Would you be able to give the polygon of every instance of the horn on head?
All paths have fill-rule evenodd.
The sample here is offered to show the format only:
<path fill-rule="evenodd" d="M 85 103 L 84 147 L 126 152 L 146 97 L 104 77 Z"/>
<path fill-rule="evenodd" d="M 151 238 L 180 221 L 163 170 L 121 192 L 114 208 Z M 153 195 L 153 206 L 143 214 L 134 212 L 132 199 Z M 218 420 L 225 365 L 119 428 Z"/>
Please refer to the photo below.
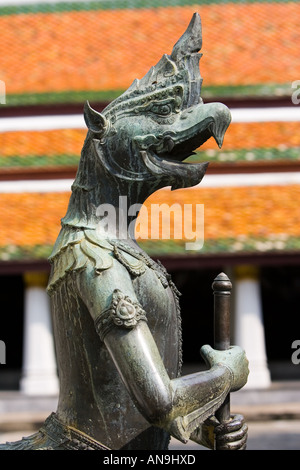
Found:
<path fill-rule="evenodd" d="M 98 136 L 103 136 L 109 126 L 109 123 L 105 116 L 91 108 L 88 101 L 87 100 L 84 106 L 84 116 L 85 122 L 89 130 L 90 130 L 94 133 L 100 135 Z"/>
<path fill-rule="evenodd" d="M 187 29 L 174 46 L 171 54 L 171 58 L 175 61 L 179 60 L 183 57 L 190 54 L 198 52 L 202 47 L 202 30 L 201 19 L 198 13 L 194 13 L 189 25 Z"/>

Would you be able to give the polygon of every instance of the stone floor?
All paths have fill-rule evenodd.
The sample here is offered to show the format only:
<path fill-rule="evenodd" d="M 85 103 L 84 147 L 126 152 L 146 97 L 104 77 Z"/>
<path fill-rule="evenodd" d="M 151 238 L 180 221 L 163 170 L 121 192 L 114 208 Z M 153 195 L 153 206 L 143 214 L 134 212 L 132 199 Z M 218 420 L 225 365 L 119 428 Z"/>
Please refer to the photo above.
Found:
<path fill-rule="evenodd" d="M 245 389 L 231 395 L 231 411 L 244 414 L 249 427 L 248 450 L 300 450 L 300 380 L 297 381 L 273 382 L 269 389 L 259 390 L 249 390 Z M 56 409 L 57 397 L 27 397 L 16 391 L 1 391 L 0 396 L 0 443 L 17 440 L 24 436 L 32 434 L 49 414 Z M 201 450 L 201 447 L 190 442 L 186 446 L 173 438 L 169 449 L 176 450 Z"/>

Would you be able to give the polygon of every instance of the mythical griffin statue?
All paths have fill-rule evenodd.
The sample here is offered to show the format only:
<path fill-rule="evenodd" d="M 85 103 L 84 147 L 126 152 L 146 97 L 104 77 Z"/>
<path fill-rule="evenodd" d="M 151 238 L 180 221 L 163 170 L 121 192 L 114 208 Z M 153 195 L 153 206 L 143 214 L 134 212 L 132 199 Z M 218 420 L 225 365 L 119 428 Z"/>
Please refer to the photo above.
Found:
<path fill-rule="evenodd" d="M 48 289 L 51 300 L 60 385 L 57 411 L 49 416 L 38 432 L 17 442 L 2 444 L 1 449 L 128 449 L 168 449 L 170 435 L 184 442 L 191 439 L 212 448 L 211 429 L 216 426 L 216 433 L 228 447 L 240 449 L 245 447 L 247 431 L 242 417 L 234 415 L 228 425 L 220 425 L 212 418 L 228 393 L 240 389 L 247 381 L 248 365 L 244 352 L 237 345 L 222 353 L 206 345 L 201 350 L 208 366 L 208 370 L 181 377 L 181 323 L 177 290 L 162 265 L 149 258 L 127 231 L 133 219 L 126 213 L 125 223 L 104 227 L 99 209 L 104 204 L 113 205 L 118 213 L 120 196 L 127 196 L 128 206 L 143 203 L 150 194 L 162 187 L 183 188 L 199 184 L 208 164 L 188 164 L 181 162 L 212 136 L 220 147 L 231 118 L 227 107 L 219 103 L 203 104 L 200 94 L 202 81 L 199 70 L 201 42 L 201 24 L 199 15 L 195 13 L 186 31 L 175 45 L 170 56 L 166 55 L 140 80 L 135 80 L 128 90 L 107 106 L 101 114 L 85 104 L 84 115 L 88 130 L 67 212 L 62 221 L 62 228 L 50 258 L 52 269 Z"/>

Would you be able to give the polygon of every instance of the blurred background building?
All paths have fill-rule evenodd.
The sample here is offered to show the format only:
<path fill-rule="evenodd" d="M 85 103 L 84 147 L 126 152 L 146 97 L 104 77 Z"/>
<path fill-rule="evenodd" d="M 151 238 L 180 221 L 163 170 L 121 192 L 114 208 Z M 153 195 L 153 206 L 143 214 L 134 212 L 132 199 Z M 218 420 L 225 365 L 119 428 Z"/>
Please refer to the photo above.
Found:
<path fill-rule="evenodd" d="M 49 272 L 48 258 L 60 229 L 60 220 L 65 214 L 86 131 L 82 113 L 85 99 L 99 111 L 128 87 L 135 78 L 140 78 L 166 53 L 171 53 L 172 47 L 184 31 L 195 11 L 201 15 L 203 28 L 203 46 L 200 70 L 203 77 L 202 96 L 205 102 L 221 101 L 231 109 L 233 119 L 220 151 L 214 141 L 208 141 L 189 161 L 210 161 L 206 176 L 199 187 L 171 192 L 167 187 L 153 195 L 145 204 L 204 204 L 204 244 L 196 250 L 186 250 L 186 240 L 147 239 L 147 227 L 142 229 L 140 243 L 154 259 L 158 258 L 166 266 L 182 295 L 184 362 L 189 367 L 200 367 L 199 346 L 213 341 L 213 298 L 211 285 L 218 272 L 225 271 L 233 283 L 232 302 L 232 342 L 245 348 L 250 360 L 251 373 L 248 387 L 267 388 L 273 380 L 300 379 L 300 366 L 292 362 L 292 344 L 300 335 L 300 73 L 300 1 L 155 0 L 44 1 L 0 1 L 0 78 L 1 82 L 0 119 L 0 282 L 1 318 L 0 339 L 6 346 L 5 364 L 0 364 L 0 390 L 18 390 L 31 395 L 56 394 L 58 386 L 48 298 L 45 289 Z"/>

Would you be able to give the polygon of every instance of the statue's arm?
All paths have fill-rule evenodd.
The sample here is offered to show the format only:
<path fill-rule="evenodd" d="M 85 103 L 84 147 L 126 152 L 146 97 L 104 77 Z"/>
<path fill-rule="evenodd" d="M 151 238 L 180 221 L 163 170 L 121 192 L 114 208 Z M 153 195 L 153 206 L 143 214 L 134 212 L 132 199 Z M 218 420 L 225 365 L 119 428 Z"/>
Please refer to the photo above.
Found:
<path fill-rule="evenodd" d="M 247 367 L 243 351 L 232 347 L 231 352 L 226 352 L 221 356 L 215 356 L 215 352 L 208 346 L 202 349 L 203 354 L 211 367 L 208 371 L 196 373 L 171 380 L 165 368 L 157 346 L 147 324 L 147 315 L 138 304 L 129 275 L 126 270 L 118 269 L 110 269 L 95 277 L 93 271 L 81 273 L 78 278 L 78 289 L 81 296 L 85 301 L 95 323 L 95 327 L 106 346 L 125 385 L 130 393 L 133 400 L 143 416 L 152 424 L 162 427 L 180 440 L 187 441 L 192 431 L 196 429 L 201 421 L 214 414 L 224 400 L 227 393 L 244 385 L 245 378 L 241 371 Z"/>

